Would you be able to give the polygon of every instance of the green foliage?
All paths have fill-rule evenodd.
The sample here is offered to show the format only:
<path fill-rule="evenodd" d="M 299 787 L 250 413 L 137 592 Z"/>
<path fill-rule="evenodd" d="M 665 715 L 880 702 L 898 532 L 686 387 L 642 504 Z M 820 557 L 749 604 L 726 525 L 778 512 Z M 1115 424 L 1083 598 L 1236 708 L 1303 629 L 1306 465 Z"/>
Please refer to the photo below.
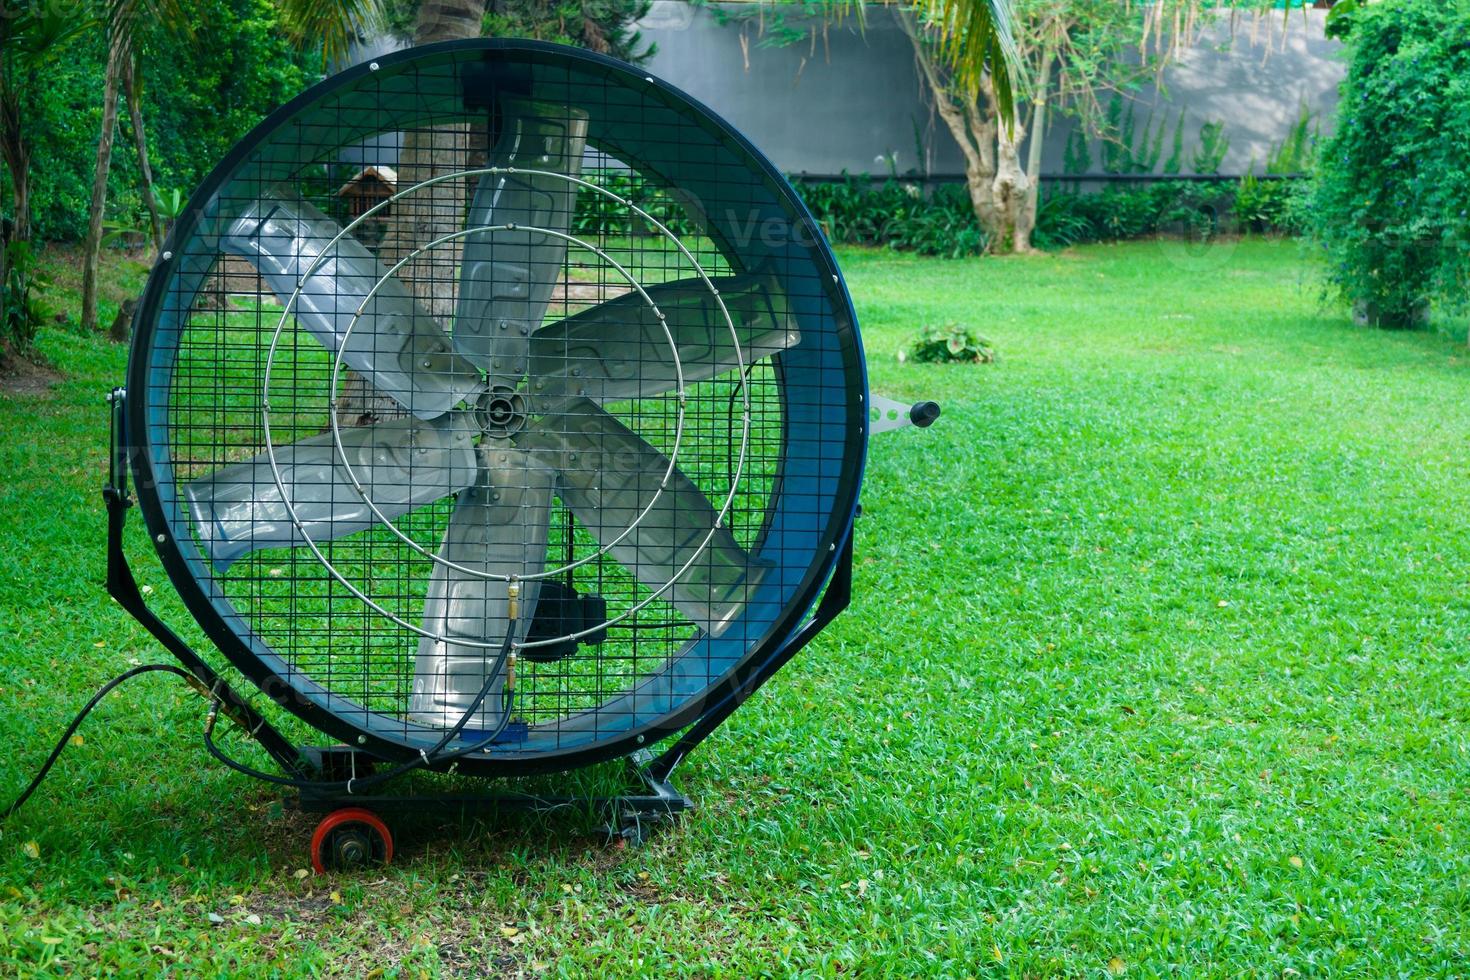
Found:
<path fill-rule="evenodd" d="M 1242 229 L 1257 232 L 1283 231 L 1294 233 L 1300 231 L 1303 207 L 1301 200 L 1304 185 L 1297 181 L 1263 178 L 1247 173 L 1240 180 L 1235 192 L 1234 213 Z"/>
<path fill-rule="evenodd" d="M 980 255 L 986 250 L 988 241 L 966 198 L 953 192 L 955 188 L 943 188 L 932 199 L 924 202 L 911 201 L 905 209 L 895 214 L 888 227 L 887 244 L 894 249 L 914 252 L 920 255 L 954 259 Z"/>
<path fill-rule="evenodd" d="M 1167 120 L 1167 111 L 1160 121 L 1147 154 L 1138 172 L 1143 173 L 1152 173 L 1157 167 L 1162 156 L 1163 143 Z M 1152 125 L 1152 116 L 1151 114 L 1148 125 Z M 1145 127 L 1145 136 L 1148 131 L 1148 126 Z"/>
<path fill-rule="evenodd" d="M 1296 122 L 1281 143 L 1268 155 L 1265 165 L 1265 173 L 1269 175 L 1301 174 L 1309 172 L 1313 167 L 1319 132 L 1312 124 L 1312 116 L 1307 106 L 1303 104 Z"/>
<path fill-rule="evenodd" d="M 1116 93 L 1110 99 L 1106 112 L 1102 146 L 1102 171 L 1109 174 L 1121 174 L 1131 169 L 1133 115 L 1131 104 L 1125 115 L 1123 97 Z"/>
<path fill-rule="evenodd" d="M 38 270 L 32 242 L 24 240 L 14 240 L 6 244 L 0 259 L 0 349 L 7 348 L 12 352 L 29 353 L 44 318 L 44 312 L 40 304 L 40 296 L 49 287 Z"/>
<path fill-rule="evenodd" d="M 651 9 L 651 0 L 491 0 L 487 7 L 483 30 L 487 37 L 521 37 L 579 46 L 637 64 L 645 62 L 656 53 L 656 44 L 646 42 L 634 26 Z"/>
<path fill-rule="evenodd" d="M 1341 40 L 1346 40 L 1350 37 L 1353 27 L 1354 15 L 1368 0 L 1336 0 L 1327 15 L 1324 32 L 1326 37 Z"/>
<path fill-rule="evenodd" d="M 1320 152 L 1316 191 L 1309 211 L 1312 230 L 1328 254 L 1328 290 L 1351 304 L 1365 319 L 1386 326 L 1408 327 L 1421 320 L 1425 302 L 1435 300 L 1451 308 L 1464 307 L 1470 282 L 1470 25 L 1470 5 L 1463 0 L 1382 0 L 1352 13 L 1351 64 L 1342 92 L 1335 131 Z"/>
<path fill-rule="evenodd" d="M 982 254 L 989 244 L 975 217 L 964 186 L 942 185 L 926 196 L 918 185 L 892 180 L 876 184 L 865 175 L 858 177 L 846 176 L 840 182 L 802 182 L 798 186 L 803 198 L 831 241 L 838 243 L 883 246 L 925 255 L 955 258 Z"/>
<path fill-rule="evenodd" d="M 1224 133 L 1224 123 L 1207 121 L 1201 125 L 1197 147 L 1192 156 L 1193 171 L 1197 174 L 1217 174 L 1229 147 L 1229 140 Z"/>
<path fill-rule="evenodd" d="M 1032 242 L 1035 247 L 1045 250 L 1056 250 L 1096 239 L 1091 221 L 1080 206 L 1081 195 L 1070 192 L 1055 192 L 1044 185 L 1039 197 L 1036 223 L 1032 233 Z"/>
<path fill-rule="evenodd" d="M 669 191 L 667 187 L 643 175 L 621 170 L 606 169 L 584 172 L 583 178 L 630 202 L 678 235 L 699 234 L 698 217 L 690 214 Z M 584 190 L 577 195 L 577 209 L 573 219 L 573 233 L 586 237 L 605 237 L 654 234 L 656 228 L 613 198 L 588 190 Z"/>
<path fill-rule="evenodd" d="M 142 102 L 155 178 L 161 186 L 195 188 L 244 134 L 269 111 L 303 89 L 309 80 L 300 60 L 285 40 L 271 0 L 201 0 L 188 4 L 190 31 L 147 30 L 137 39 L 142 52 Z M 85 232 L 101 110 L 100 93 L 106 53 L 100 30 L 73 41 L 66 58 L 47 64 L 31 117 L 35 146 L 31 185 L 34 234 L 43 239 L 78 240 Z M 145 221 L 135 152 L 127 113 L 122 113 L 109 178 L 109 217 L 120 224 L 141 226 Z"/>
<path fill-rule="evenodd" d="M 996 353 L 991 343 L 972 329 L 955 322 L 951 322 L 941 325 L 925 325 L 909 345 L 908 356 L 912 361 L 920 363 L 949 363 L 986 364 L 995 362 Z"/>
<path fill-rule="evenodd" d="M 1181 108 L 1173 133 L 1170 155 L 1163 165 L 1163 175 L 1176 176 L 1182 172 L 1184 153 L 1184 134 L 1185 112 Z"/>
<path fill-rule="evenodd" d="M 1110 185 L 1095 193 L 1080 193 L 1061 190 L 1054 185 L 1043 185 L 1033 242 L 1040 248 L 1055 249 L 1088 242 L 1121 240 L 1157 234 L 1185 234 L 1195 237 L 1213 233 L 1218 211 L 1229 209 L 1229 197 L 1187 181 L 1159 181 L 1146 183 Z"/>
<path fill-rule="evenodd" d="M 1083 127 L 1076 127 L 1069 132 L 1064 152 L 1064 160 L 1063 173 L 1070 175 L 1077 175 L 1086 174 L 1091 169 L 1092 159 L 1090 148 L 1090 143 Z"/>
<path fill-rule="evenodd" d="M 1094 193 L 1063 189 L 1072 182 L 1046 183 L 1042 187 L 1032 239 L 1037 248 L 1056 249 L 1089 242 L 1122 240 L 1160 234 L 1205 238 L 1218 232 L 1222 219 L 1231 216 L 1243 231 L 1293 233 L 1299 230 L 1303 181 L 1251 178 L 1241 182 L 1199 183 L 1179 180 L 1111 184 Z M 987 249 L 962 186 L 944 185 L 925 196 L 916 185 L 849 176 L 839 182 L 798 184 L 803 197 L 833 243 L 880 246 L 948 258 L 982 254 Z M 607 209 L 611 220 L 622 217 L 616 208 Z M 589 209 L 584 197 L 579 210 Z"/>
<path fill-rule="evenodd" d="M 1141 131 L 1136 127 L 1136 104 L 1116 92 L 1108 104 L 1101 131 L 1102 171 L 1109 174 L 1152 174 L 1159 170 L 1162 160 L 1162 173 L 1173 176 L 1180 174 L 1185 160 L 1184 111 L 1180 111 L 1173 129 L 1168 159 L 1163 156 L 1169 116 L 1166 109 L 1155 127 L 1154 111 L 1150 112 Z M 1216 173 L 1228 147 L 1228 140 L 1223 137 L 1223 123 L 1206 123 L 1201 127 L 1200 142 L 1191 158 L 1195 173 Z M 1069 137 L 1069 152 L 1073 138 L 1085 145 L 1086 141 L 1078 128 Z"/>

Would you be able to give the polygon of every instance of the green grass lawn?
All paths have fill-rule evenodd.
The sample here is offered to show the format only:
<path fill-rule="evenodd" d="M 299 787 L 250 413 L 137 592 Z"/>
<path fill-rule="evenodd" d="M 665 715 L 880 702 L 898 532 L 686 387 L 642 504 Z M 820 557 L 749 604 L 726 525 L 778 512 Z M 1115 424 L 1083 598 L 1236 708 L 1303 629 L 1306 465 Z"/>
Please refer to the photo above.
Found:
<path fill-rule="evenodd" d="M 952 262 L 848 250 L 843 262 L 863 323 L 875 391 L 945 406 L 936 426 L 874 439 L 859 530 L 855 605 L 688 761 L 679 778 L 701 809 L 641 851 L 607 846 L 588 815 L 475 822 L 426 818 L 400 827 L 400 859 L 383 874 L 301 878 L 311 820 L 280 809 L 270 789 L 211 765 L 198 742 L 203 703 L 171 679 L 140 679 L 103 705 L 40 793 L 0 836 L 0 974 L 76 971 L 291 973 L 757 974 L 1148 975 L 1161 973 L 1425 975 L 1470 973 L 1470 356 L 1459 333 L 1366 333 L 1320 307 L 1296 244 L 1246 241 L 1195 252 L 1160 242 L 1087 248 L 1052 257 Z M 19 791 L 77 705 L 112 672 L 164 656 L 103 593 L 104 391 L 123 376 L 124 350 L 57 329 L 41 345 L 68 377 L 49 395 L 0 399 L 0 743 L 0 801 Z M 922 323 L 950 320 L 977 326 L 1000 350 L 995 366 L 902 365 L 895 356 Z M 158 605 L 190 638 L 196 635 L 133 523 L 132 554 Z"/>

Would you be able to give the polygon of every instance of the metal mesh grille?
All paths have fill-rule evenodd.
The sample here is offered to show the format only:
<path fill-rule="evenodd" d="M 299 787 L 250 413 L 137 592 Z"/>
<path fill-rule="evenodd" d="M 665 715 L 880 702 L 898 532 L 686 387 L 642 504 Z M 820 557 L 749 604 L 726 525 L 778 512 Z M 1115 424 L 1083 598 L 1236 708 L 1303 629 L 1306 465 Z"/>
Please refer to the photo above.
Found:
<path fill-rule="evenodd" d="M 846 330 L 792 225 L 770 219 L 771 180 L 730 148 L 711 156 L 708 121 L 689 108 L 639 114 L 625 78 L 543 60 L 522 70 L 478 54 L 409 62 L 341 86 L 272 131 L 232 166 L 185 244 L 156 317 L 147 398 L 163 440 L 154 449 L 164 510 L 206 593 L 281 677 L 350 724 L 410 743 L 460 720 L 477 691 L 488 695 L 468 724 L 467 737 L 496 732 L 494 751 L 539 753 L 597 741 L 678 709 L 729 672 L 768 633 L 811 569 L 851 446 L 789 441 L 789 360 L 821 334 Z M 805 374 L 803 414 L 831 414 L 851 400 L 855 377 Z M 802 491 L 793 529 L 768 537 L 777 500 Z M 790 452 L 800 452 L 813 479 L 782 483 Z M 663 176 L 693 168 L 705 183 L 692 189 Z"/>

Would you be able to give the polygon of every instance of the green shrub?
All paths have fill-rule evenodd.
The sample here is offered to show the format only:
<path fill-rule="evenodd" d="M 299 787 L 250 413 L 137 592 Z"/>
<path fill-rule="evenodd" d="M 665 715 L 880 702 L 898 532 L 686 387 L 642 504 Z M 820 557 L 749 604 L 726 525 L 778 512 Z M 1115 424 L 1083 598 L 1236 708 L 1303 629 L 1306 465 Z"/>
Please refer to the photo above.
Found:
<path fill-rule="evenodd" d="M 700 230 L 698 217 L 689 213 L 669 192 L 666 187 L 642 175 L 622 170 L 604 169 L 585 172 L 583 178 L 632 203 L 678 236 L 697 234 Z M 657 228 L 613 198 L 587 189 L 577 195 L 576 211 L 573 221 L 573 232 L 584 237 L 598 237 L 654 234 Z"/>
<path fill-rule="evenodd" d="M 1210 187 L 1185 181 L 1160 181 L 1148 183 L 1110 185 L 1096 193 L 1078 193 L 1048 185 L 1043 187 L 1033 239 L 1038 247 L 1053 248 L 1090 242 L 1128 239 L 1161 233 L 1197 236 L 1213 234 L 1222 205 L 1228 210 L 1230 196 Z"/>
<path fill-rule="evenodd" d="M 1300 230 L 1300 182 L 1277 179 L 1261 179 L 1249 173 L 1241 178 L 1236 190 L 1233 210 L 1241 230 L 1260 232 L 1295 232 Z"/>
<path fill-rule="evenodd" d="M 1328 291 L 1353 305 L 1359 318 L 1386 327 L 1409 327 L 1422 320 L 1426 302 L 1437 300 L 1453 307 L 1464 307 L 1470 276 L 1470 98 L 1470 4 L 1463 0 L 1384 0 L 1353 9 L 1350 38 L 1351 62 L 1342 93 L 1335 130 L 1321 148 L 1315 192 L 1308 212 L 1312 233 L 1323 246 L 1328 260 Z"/>
<path fill-rule="evenodd" d="M 8 243 L 0 257 L 0 342 L 11 351 L 24 353 L 30 349 L 44 317 L 44 312 L 40 305 L 40 295 L 49 285 L 37 275 L 35 255 L 30 241 L 16 240 Z"/>
<path fill-rule="evenodd" d="M 924 326 L 909 348 L 909 358 L 919 363 L 966 363 L 970 364 L 991 363 L 996 359 L 996 353 L 990 342 L 967 327 L 952 322 L 939 326 Z"/>
<path fill-rule="evenodd" d="M 1054 193 L 1044 186 L 1039 199 L 1036 224 L 1032 234 L 1033 246 L 1047 250 L 1061 249 L 1073 245 L 1096 240 L 1091 221 L 1084 212 L 1081 195 L 1066 192 Z"/>
<path fill-rule="evenodd" d="M 974 217 L 966 189 L 960 185 L 942 185 L 926 196 L 918 185 L 890 179 L 878 185 L 865 175 L 856 177 L 845 174 L 840 182 L 797 182 L 800 194 L 832 243 L 883 246 L 935 256 L 955 258 L 982 254 L 989 243 Z"/>

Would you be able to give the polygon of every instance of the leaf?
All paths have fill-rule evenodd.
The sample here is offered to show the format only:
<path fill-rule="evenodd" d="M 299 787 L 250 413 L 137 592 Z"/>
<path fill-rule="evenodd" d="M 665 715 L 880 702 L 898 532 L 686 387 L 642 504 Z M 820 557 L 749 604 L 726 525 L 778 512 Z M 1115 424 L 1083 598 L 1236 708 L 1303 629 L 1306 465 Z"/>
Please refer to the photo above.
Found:
<path fill-rule="evenodd" d="M 63 942 L 63 938 L 57 937 L 43 936 L 41 940 L 44 944 L 53 946 L 58 945 Z"/>
<path fill-rule="evenodd" d="M 22 844 L 22 851 L 25 855 L 34 860 L 39 860 L 41 855 L 38 843 L 33 839 Z"/>

